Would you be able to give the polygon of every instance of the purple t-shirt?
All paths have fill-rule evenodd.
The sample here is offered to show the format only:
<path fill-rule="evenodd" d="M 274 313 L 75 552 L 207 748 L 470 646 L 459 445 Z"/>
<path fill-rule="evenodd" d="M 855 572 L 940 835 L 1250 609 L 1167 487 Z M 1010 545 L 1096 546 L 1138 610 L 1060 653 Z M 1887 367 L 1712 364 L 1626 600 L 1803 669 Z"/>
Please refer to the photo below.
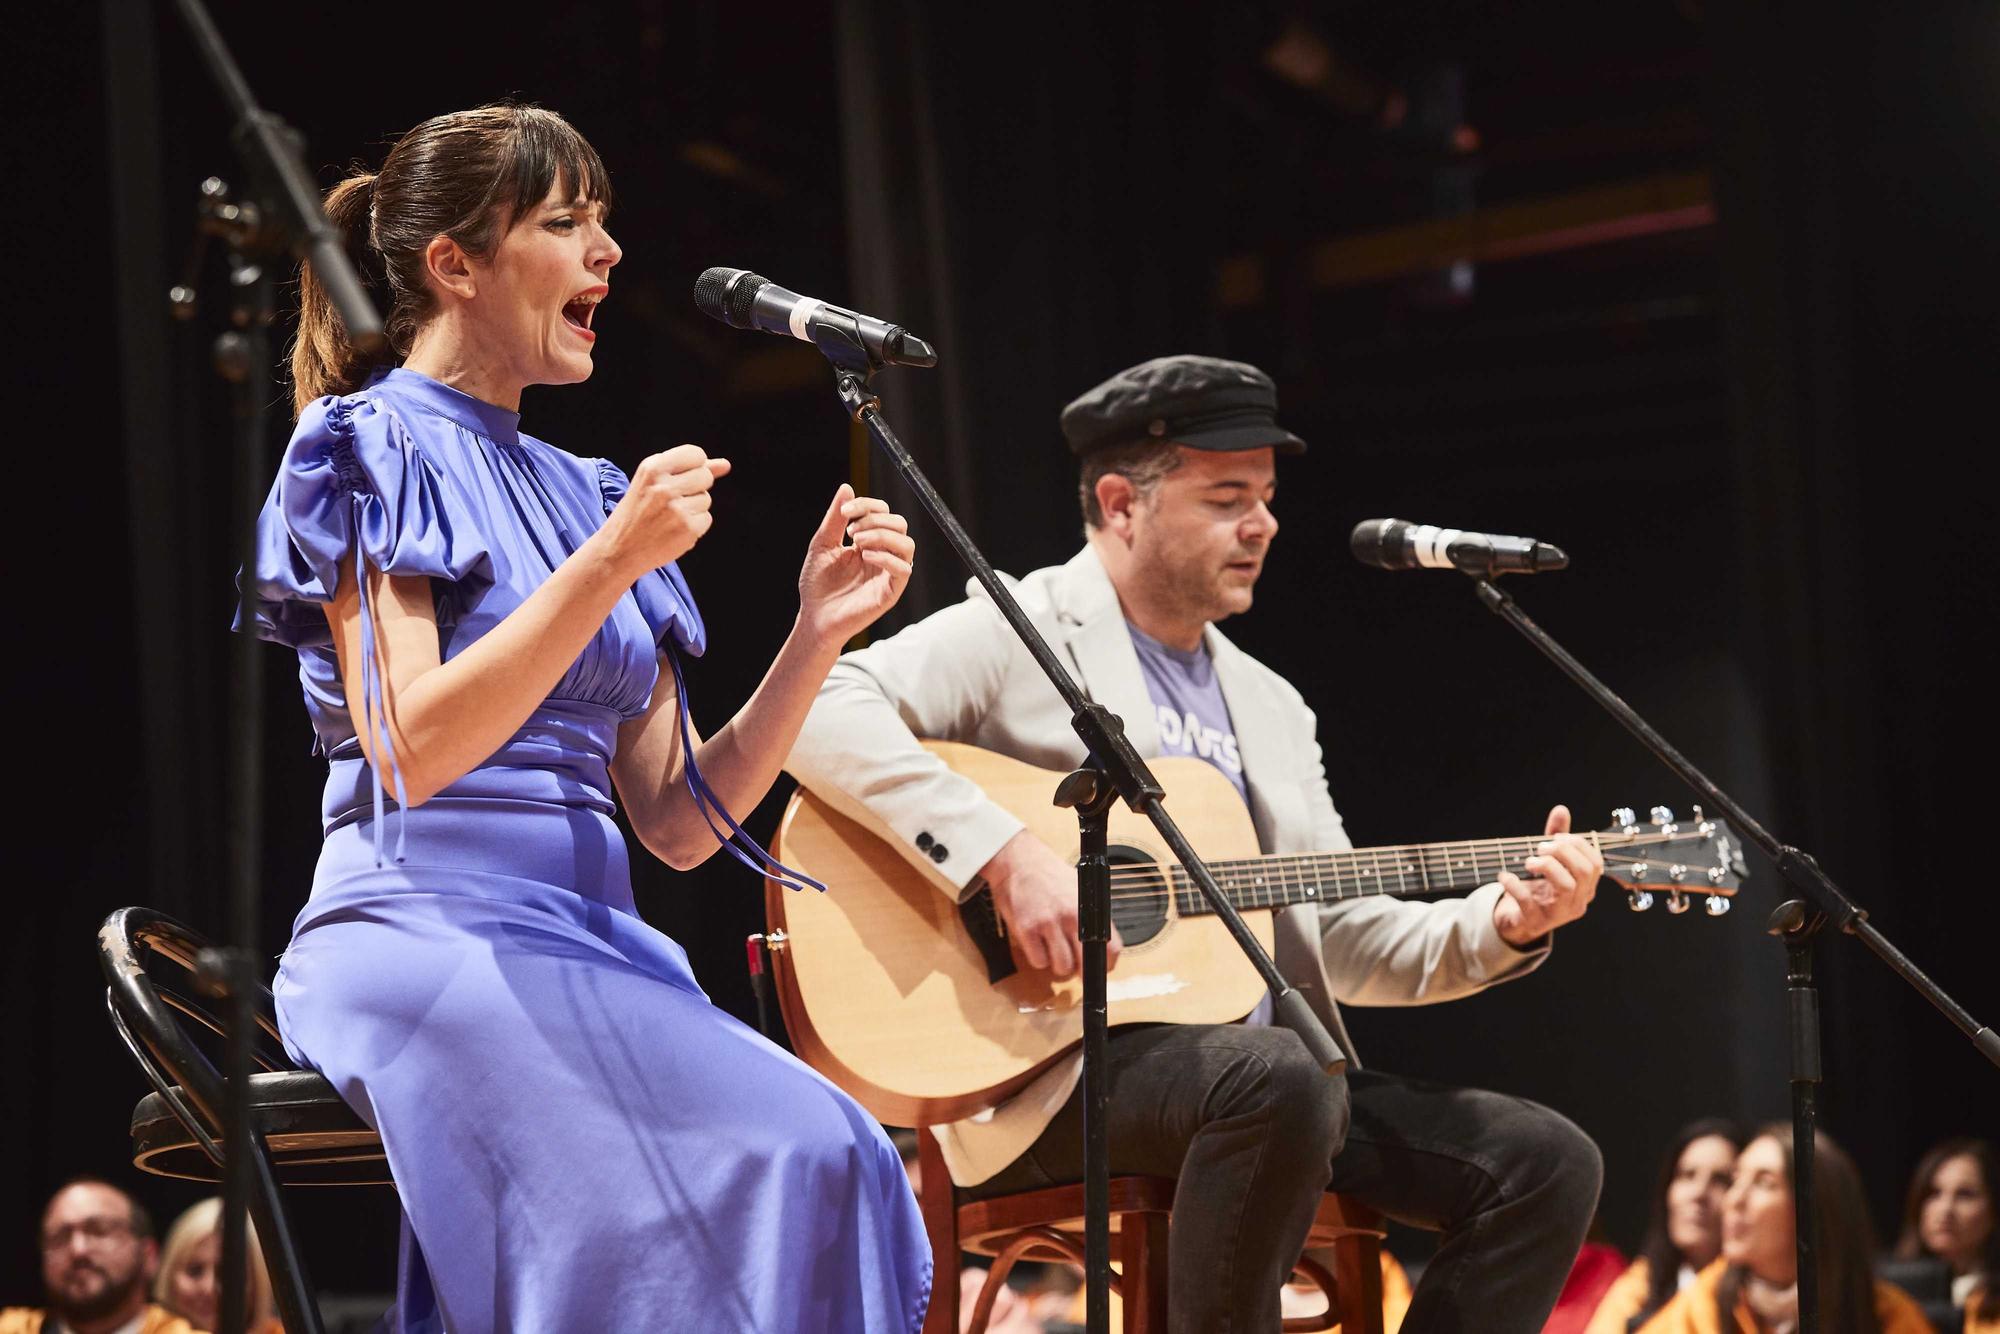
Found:
<path fill-rule="evenodd" d="M 1205 644 L 1187 652 L 1163 644 L 1127 623 L 1155 711 L 1163 756 L 1192 756 L 1204 759 L 1229 777 L 1247 803 L 1247 792 L 1241 759 L 1226 702 Z"/>
<path fill-rule="evenodd" d="M 1204 759 L 1229 777 L 1247 803 L 1247 790 L 1239 750 L 1226 703 L 1205 644 L 1190 651 L 1178 650 L 1153 639 L 1127 622 L 1155 711 L 1163 756 L 1191 755 Z M 1267 992 L 1253 1011 L 1240 1022 L 1248 1026 L 1268 1026 L 1272 1023 L 1272 1000 Z"/>

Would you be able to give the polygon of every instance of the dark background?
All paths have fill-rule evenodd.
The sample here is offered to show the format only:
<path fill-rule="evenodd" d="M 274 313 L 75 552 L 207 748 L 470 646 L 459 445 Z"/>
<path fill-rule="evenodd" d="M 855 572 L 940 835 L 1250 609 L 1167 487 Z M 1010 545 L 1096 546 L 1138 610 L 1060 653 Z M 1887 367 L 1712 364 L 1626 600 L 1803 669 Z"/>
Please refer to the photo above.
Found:
<path fill-rule="evenodd" d="M 712 725 L 743 699 L 791 620 L 797 556 L 832 487 L 865 467 L 812 350 L 706 322 L 687 296 L 701 268 L 726 263 L 905 322 L 942 349 L 937 372 L 892 372 L 880 385 L 906 438 L 998 566 L 1017 573 L 1070 555 L 1080 527 L 1054 416 L 1064 401 L 1124 364 L 1178 350 L 1255 360 L 1278 379 L 1284 418 L 1314 449 L 1281 470 L 1281 534 L 1254 608 L 1228 632 L 1296 683 L 1319 714 L 1333 793 L 1365 844 L 1529 832 L 1555 799 L 1598 827 L 1614 805 L 1687 807 L 1690 795 L 1449 576 L 1390 578 L 1347 559 L 1344 536 L 1358 519 L 1390 514 L 1559 541 L 1575 568 L 1513 587 L 1522 604 L 1780 834 L 1815 851 L 1882 928 L 1986 1023 L 1995 1022 L 1988 661 L 1991 399 L 2000 204 L 2000 8 L 1979 3 L 1752 6 L 1680 3 L 996 7 L 980 15 L 916 2 L 764 7 L 629 1 L 478 16 L 390 7 L 218 4 L 217 16 L 261 99 L 300 129 L 324 184 L 426 116 L 514 94 L 562 111 L 594 141 L 615 173 L 620 265 L 588 387 L 527 394 L 528 430 L 625 464 L 685 439 L 735 458 L 714 535 L 685 563 L 716 645 L 690 679 L 696 709 Z M 165 1215 L 198 1191 L 131 1172 L 125 1122 L 144 1085 L 106 1026 L 91 939 L 109 908 L 145 902 L 220 932 L 230 577 L 227 402 L 206 364 L 221 305 L 219 255 L 202 272 L 209 306 L 193 325 L 170 323 L 161 296 L 184 262 L 196 182 L 236 174 L 225 115 L 175 21 L 141 4 L 47 7 L 15 30 L 29 103 L 14 120 L 18 355 L 13 574 L 18 712 L 28 720 L 13 841 L 30 852 L 6 969 L 7 1210 L 0 1222 L 0 1300 L 35 1298 L 38 1201 L 78 1171 L 125 1180 Z M 1606 1149 L 1605 1226 L 1631 1248 L 1661 1143 L 1695 1115 L 1783 1116 L 1782 952 L 1761 930 L 1780 886 L 1761 860 L 1734 913 L 1634 916 L 1610 891 L 1532 980 L 1444 1009 L 1358 1012 L 1350 1022 L 1373 1065 L 1538 1097 L 1576 1118 Z M 1824 942 L 1825 1126 L 1857 1154 L 1885 1229 L 1917 1153 L 1946 1133 L 1993 1133 L 2000 1075 L 1855 940 Z M 277 954 L 310 880 L 319 780 L 288 654 L 269 652 L 266 954 Z M 762 921 L 759 887 L 721 857 L 691 875 L 639 867 L 645 914 L 687 946 L 718 1005 L 749 1013 L 739 941 Z M 316 1277 L 328 1290 L 385 1290 L 392 1282 L 394 1197 L 379 1191 L 305 1194 L 293 1208 Z M 934 539 L 899 618 L 952 599 L 962 577 Z M 289 418 L 273 389 L 273 458 Z M 768 833 L 779 795 L 746 822 Z"/>

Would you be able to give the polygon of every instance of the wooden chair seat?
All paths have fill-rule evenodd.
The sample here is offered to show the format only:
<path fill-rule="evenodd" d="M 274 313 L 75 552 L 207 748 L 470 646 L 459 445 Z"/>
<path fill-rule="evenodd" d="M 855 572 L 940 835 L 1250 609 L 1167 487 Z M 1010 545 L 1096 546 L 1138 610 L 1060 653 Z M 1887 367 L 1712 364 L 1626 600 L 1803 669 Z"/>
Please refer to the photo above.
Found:
<path fill-rule="evenodd" d="M 994 1257 L 971 1314 L 969 1334 L 983 1334 L 999 1290 L 1014 1265 L 1022 1259 L 1064 1261 L 1084 1265 L 1084 1188 L 1080 1183 L 959 1203 L 933 1135 L 919 1129 L 920 1202 L 939 1272 L 923 1334 L 958 1334 L 960 1319 L 956 1258 L 961 1251 Z M 1312 1280 L 1328 1299 L 1326 1313 L 1284 1320 L 1286 1331 L 1342 1330 L 1344 1334 L 1382 1334 L 1380 1217 L 1354 1201 L 1329 1193 L 1323 1197 L 1295 1272 Z M 1161 1177 L 1114 1176 L 1109 1188 L 1116 1290 L 1120 1296 L 1124 1334 L 1158 1334 L 1166 1329 L 1168 1232 L 1175 1182 Z M 1330 1270 L 1311 1255 L 1315 1251 L 1331 1251 L 1334 1263 Z"/>

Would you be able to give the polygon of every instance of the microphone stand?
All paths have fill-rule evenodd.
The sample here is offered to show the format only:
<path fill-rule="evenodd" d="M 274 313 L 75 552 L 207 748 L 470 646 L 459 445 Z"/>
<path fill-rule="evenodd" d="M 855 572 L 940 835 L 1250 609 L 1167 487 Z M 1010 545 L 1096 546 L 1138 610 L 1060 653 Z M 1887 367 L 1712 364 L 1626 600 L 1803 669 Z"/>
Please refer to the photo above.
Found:
<path fill-rule="evenodd" d="M 1088 699 L 893 431 L 868 380 L 884 364 L 869 354 L 857 330 L 826 321 L 824 310 L 813 339 L 835 368 L 837 395 L 854 420 L 865 427 L 1072 711 L 1072 725 L 1089 752 L 1085 765 L 1061 780 L 1054 801 L 1077 812 L 1083 844 L 1078 866 L 1079 930 L 1083 958 L 1086 1334 L 1108 1334 L 1110 1288 L 1108 1117 L 1106 950 L 1112 928 L 1106 832 L 1110 805 L 1120 797 L 1150 820 L 1273 994 L 1275 1020 L 1299 1034 L 1317 1063 L 1330 1075 L 1343 1072 L 1347 1061 L 1302 996 L 1288 984 L 1163 806 L 1164 790 L 1125 735 L 1123 721 L 1109 709 Z"/>
<path fill-rule="evenodd" d="M 1499 574 L 1471 572 L 1480 601 L 1524 636 L 1713 807 L 1724 812 L 1744 838 L 1765 851 L 1797 896 L 1782 902 L 1769 918 L 1768 932 L 1781 938 L 1785 946 L 1790 1052 L 1797 1279 L 1801 1334 L 1819 1332 L 1818 1245 L 1813 1176 L 1817 1086 L 1822 1082 L 1817 990 L 1814 978 L 1814 947 L 1819 932 L 1828 925 L 1857 937 L 1958 1027 L 1988 1059 L 2000 1066 L 2000 1032 L 1980 1024 L 1867 921 L 1867 914 L 1845 895 L 1810 854 L 1775 837 L 1547 633 L 1491 581 Z"/>
<path fill-rule="evenodd" d="M 232 387 L 242 595 L 252 616 L 256 601 L 256 517 L 269 476 L 264 409 L 281 385 L 272 374 L 268 329 L 275 316 L 270 265 L 288 254 L 309 261 L 337 307 L 355 348 L 372 352 L 383 343 L 383 326 L 304 166 L 297 133 L 255 103 L 247 83 L 200 0 L 177 0 L 196 45 L 236 118 L 233 139 L 251 174 L 249 197 L 234 203 L 224 182 L 212 177 L 202 184 L 194 268 L 205 237 L 220 236 L 230 247 L 231 328 L 216 339 L 216 370 Z M 322 1327 L 306 1271 L 276 1201 L 268 1158 L 258 1150 L 250 1086 L 257 1018 L 263 705 L 261 650 L 252 623 L 235 639 L 230 672 L 236 717 L 229 757 L 230 791 L 228 837 L 231 896 L 229 946 L 204 951 L 197 962 L 198 983 L 227 1006 L 226 1084 L 222 1123 L 224 1195 L 219 1334 L 240 1334 L 248 1328 L 248 1219 L 252 1213 L 279 1275 L 273 1294 L 286 1330 L 318 1334 Z M 193 316 L 196 272 L 169 294 L 176 316 Z"/>

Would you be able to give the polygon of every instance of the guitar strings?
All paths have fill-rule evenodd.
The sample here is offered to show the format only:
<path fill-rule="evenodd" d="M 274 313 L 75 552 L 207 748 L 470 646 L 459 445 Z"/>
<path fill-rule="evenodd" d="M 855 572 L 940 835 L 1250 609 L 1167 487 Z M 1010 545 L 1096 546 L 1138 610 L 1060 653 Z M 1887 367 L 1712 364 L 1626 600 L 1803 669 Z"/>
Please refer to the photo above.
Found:
<path fill-rule="evenodd" d="M 1431 862 L 1420 864 L 1401 860 L 1394 864 L 1356 865 L 1334 875 L 1335 879 L 1370 878 L 1385 875 L 1405 876 L 1425 871 L 1448 872 L 1455 868 L 1477 870 L 1489 861 L 1497 861 L 1504 866 L 1511 864 L 1506 858 L 1461 858 L 1441 864 Z M 1221 861 L 1210 864 L 1211 873 L 1219 880 L 1227 878 L 1240 879 L 1253 875 L 1260 880 L 1278 881 L 1296 873 L 1290 870 L 1250 871 L 1256 862 Z M 1158 879 L 1169 872 L 1186 877 L 1187 871 L 1177 863 L 1168 868 L 1162 863 L 1124 863 L 1109 868 L 1112 880 Z M 1604 858 L 1606 865 L 1647 865 L 1657 862 L 1658 858 L 1608 852 Z M 1294 864 L 1299 865 L 1318 858 L 1299 857 Z"/>
<path fill-rule="evenodd" d="M 1492 859 L 1507 864 L 1509 852 L 1525 852 L 1546 840 L 1529 838 L 1494 840 L 1470 840 L 1451 844 L 1415 845 L 1304 854 L 1282 854 L 1244 859 L 1227 859 L 1211 864 L 1224 869 L 1217 874 L 1241 876 L 1250 872 L 1250 868 L 1282 862 L 1292 867 L 1314 866 L 1323 870 L 1327 863 L 1347 863 L 1353 875 L 1363 876 L 1435 869 L 1445 871 L 1470 864 L 1475 871 L 1487 856 L 1453 858 L 1446 849 L 1460 848 L 1500 854 Z M 1618 850 L 1671 841 L 1677 836 L 1647 834 L 1632 836 L 1603 850 L 1606 863 L 1643 864 L 1657 859 L 1652 856 L 1634 856 Z M 1111 867 L 1112 878 L 1159 877 L 1163 863 L 1127 864 Z M 1273 879 L 1288 874 L 1283 870 L 1256 873 Z"/>
<path fill-rule="evenodd" d="M 1161 897 L 1170 887 L 1173 892 L 1197 891 L 1185 868 L 1127 864 L 1110 869 L 1110 878 L 1114 887 L 1112 900 L 1136 901 Z M 1378 886 L 1390 875 L 1406 882 L 1411 871 L 1403 869 L 1356 867 L 1350 873 L 1336 876 L 1328 897 L 1352 897 L 1342 893 L 1342 884 L 1352 881 L 1357 888 L 1366 881 L 1375 881 Z M 1220 863 L 1225 869 L 1215 875 L 1218 885 L 1226 890 L 1268 886 L 1283 890 L 1285 875 L 1259 874 L 1254 885 L 1245 882 L 1246 870 L 1229 871 L 1227 863 Z M 1608 852 L 1605 857 L 1606 865 L 1650 865 L 1656 859 Z M 1714 892 L 1715 886 L 1697 883 L 1687 886 L 1689 892 Z M 1321 860 L 1350 854 L 1310 854 L 1300 860 Z M 1470 867 L 1474 875 L 1483 874 L 1477 858 Z M 1438 892 L 1447 892 L 1457 885 L 1441 886 Z M 1144 884 L 1141 890 L 1128 887 L 1135 884 Z"/>

